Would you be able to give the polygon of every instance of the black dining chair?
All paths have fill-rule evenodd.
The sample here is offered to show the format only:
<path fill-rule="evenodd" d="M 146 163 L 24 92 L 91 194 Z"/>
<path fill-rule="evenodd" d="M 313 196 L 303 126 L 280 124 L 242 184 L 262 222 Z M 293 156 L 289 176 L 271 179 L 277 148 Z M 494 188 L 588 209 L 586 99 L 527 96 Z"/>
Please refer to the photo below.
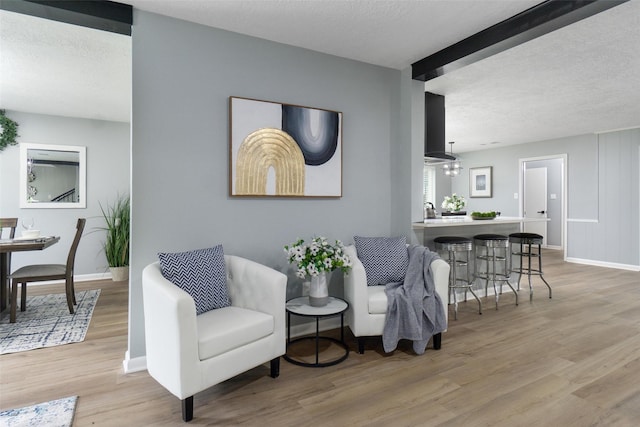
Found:
<path fill-rule="evenodd" d="M 76 302 L 73 276 L 74 276 L 75 255 L 86 223 L 86 218 L 79 218 L 77 222 L 76 233 L 68 255 L 66 264 L 51 264 L 29 265 L 20 268 L 10 275 L 11 281 L 11 296 L 10 323 L 15 323 L 16 319 L 17 293 L 18 285 L 22 283 L 21 296 L 21 311 L 26 311 L 26 299 L 27 283 L 54 280 L 65 280 L 65 289 L 67 302 L 70 314 L 74 314 L 74 305 Z"/>

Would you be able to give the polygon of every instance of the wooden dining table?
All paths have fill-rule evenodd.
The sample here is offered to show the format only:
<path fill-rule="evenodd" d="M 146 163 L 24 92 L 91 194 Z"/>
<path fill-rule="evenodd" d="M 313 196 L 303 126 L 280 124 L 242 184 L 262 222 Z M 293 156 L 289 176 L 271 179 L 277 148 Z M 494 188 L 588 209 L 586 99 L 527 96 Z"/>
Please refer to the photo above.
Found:
<path fill-rule="evenodd" d="M 51 236 L 47 237 L 42 237 L 31 239 L 22 239 L 18 238 L 14 239 L 0 240 L 0 312 L 5 310 L 8 306 L 9 285 L 8 278 L 9 274 L 8 265 L 9 254 L 15 252 L 42 250 L 51 246 L 60 240 L 60 236 Z"/>

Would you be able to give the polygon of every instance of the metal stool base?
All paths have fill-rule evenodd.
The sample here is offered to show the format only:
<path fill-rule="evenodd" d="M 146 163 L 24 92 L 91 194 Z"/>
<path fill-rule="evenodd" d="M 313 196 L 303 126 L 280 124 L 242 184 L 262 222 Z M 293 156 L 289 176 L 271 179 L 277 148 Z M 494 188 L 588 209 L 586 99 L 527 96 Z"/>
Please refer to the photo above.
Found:
<path fill-rule="evenodd" d="M 485 296 L 488 296 L 488 288 L 490 280 L 494 289 L 496 310 L 499 310 L 499 300 L 502 293 L 502 287 L 505 282 L 515 295 L 515 306 L 519 304 L 517 292 L 510 282 L 510 273 L 511 269 L 509 263 L 508 251 L 509 243 L 506 236 L 494 235 L 479 235 L 474 237 L 474 245 L 476 252 L 476 260 L 474 272 L 474 279 L 485 280 Z M 486 271 L 479 271 L 479 264 L 484 261 L 486 265 Z M 498 272 L 497 263 L 503 263 L 502 272 Z M 498 249 L 504 249 L 504 256 L 497 253 Z M 484 254 L 478 253 L 482 248 L 486 249 Z M 500 283 L 500 292 L 498 292 L 497 283 Z"/>
<path fill-rule="evenodd" d="M 511 272 L 518 273 L 517 289 L 520 290 L 520 282 L 523 274 L 527 274 L 529 289 L 529 297 L 531 303 L 533 299 L 533 289 L 531 276 L 535 275 L 539 276 L 548 289 L 549 293 L 549 299 L 552 299 L 552 288 L 543 276 L 542 265 L 542 257 L 541 248 L 543 237 L 533 233 L 515 233 L 509 236 L 510 256 L 516 256 L 520 257 L 520 267 L 515 268 L 511 267 Z M 538 269 L 531 267 L 531 258 L 538 258 Z M 519 244 L 519 251 L 513 251 L 512 244 Z M 527 259 L 527 267 L 522 266 L 524 259 Z M 537 246 L 537 252 L 532 252 L 532 246 Z"/>
<path fill-rule="evenodd" d="M 454 320 L 457 320 L 458 308 L 458 303 L 456 289 L 465 289 L 465 294 L 464 300 L 467 301 L 467 290 L 471 293 L 478 303 L 479 309 L 479 314 L 482 314 L 482 305 L 481 301 L 472 288 L 473 284 L 469 267 L 470 255 L 472 251 L 472 242 L 468 239 L 454 238 L 440 237 L 435 240 L 436 250 L 446 251 L 448 256 L 446 260 L 452 268 L 449 277 L 449 301 L 451 301 L 453 294 Z M 467 266 L 467 273 L 466 278 L 457 278 L 457 268 Z M 465 260 L 459 260 L 456 255 L 458 252 L 467 254 Z"/>

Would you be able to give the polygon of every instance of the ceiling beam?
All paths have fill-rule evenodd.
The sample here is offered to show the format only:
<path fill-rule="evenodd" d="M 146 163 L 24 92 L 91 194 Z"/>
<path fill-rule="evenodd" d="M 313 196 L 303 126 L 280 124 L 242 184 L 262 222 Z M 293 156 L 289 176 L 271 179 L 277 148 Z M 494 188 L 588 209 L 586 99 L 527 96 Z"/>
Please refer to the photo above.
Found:
<path fill-rule="evenodd" d="M 0 9 L 57 21 L 131 36 L 132 14 L 133 6 L 112 1 L 94 0 L 75 0 L 71 1 L 65 0 L 49 1 L 27 0 L 0 0 Z"/>
<path fill-rule="evenodd" d="M 553 31 L 623 3 L 629 0 L 548 0 L 488 28 L 412 64 L 412 78 L 416 80 L 427 81 L 516 46 Z"/>

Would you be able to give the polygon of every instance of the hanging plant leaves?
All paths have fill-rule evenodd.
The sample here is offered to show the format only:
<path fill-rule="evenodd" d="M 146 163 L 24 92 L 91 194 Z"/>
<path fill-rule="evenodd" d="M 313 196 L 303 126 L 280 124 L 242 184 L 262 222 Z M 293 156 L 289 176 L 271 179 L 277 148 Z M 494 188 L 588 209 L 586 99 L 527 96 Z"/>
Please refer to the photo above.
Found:
<path fill-rule="evenodd" d="M 0 151 L 4 150 L 8 146 L 17 144 L 16 138 L 18 137 L 17 129 L 19 125 L 14 121 L 9 118 L 5 115 L 5 110 L 0 110 Z"/>

